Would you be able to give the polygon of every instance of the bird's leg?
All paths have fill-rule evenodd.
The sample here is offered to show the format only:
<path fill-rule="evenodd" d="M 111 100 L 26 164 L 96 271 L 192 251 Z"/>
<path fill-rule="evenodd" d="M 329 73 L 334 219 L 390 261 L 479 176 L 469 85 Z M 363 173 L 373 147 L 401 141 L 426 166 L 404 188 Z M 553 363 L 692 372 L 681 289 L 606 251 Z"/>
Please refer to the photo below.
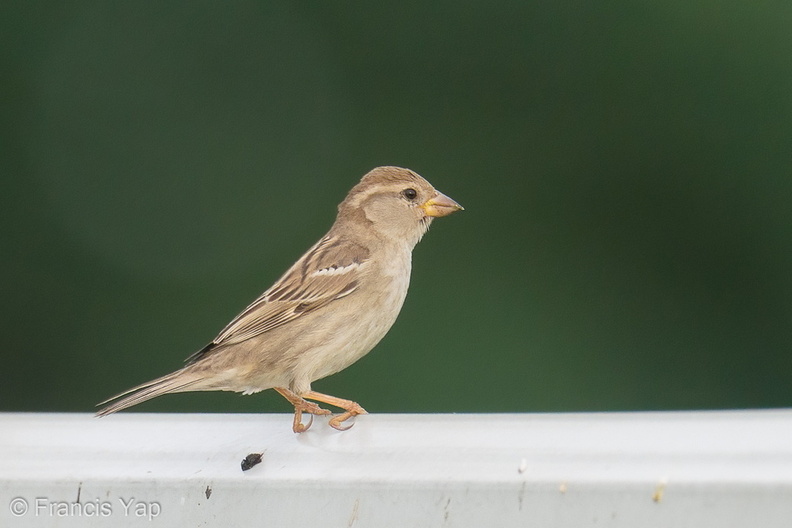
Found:
<path fill-rule="evenodd" d="M 290 402 L 295 408 L 294 414 L 293 431 L 296 433 L 301 433 L 307 431 L 313 423 L 313 415 L 324 415 L 331 414 L 331 411 L 322 408 L 313 402 L 309 402 L 297 395 L 297 394 L 286 388 L 275 387 L 275 390 Z M 302 412 L 310 413 L 311 417 L 310 422 L 306 425 L 302 423 Z"/>
<path fill-rule="evenodd" d="M 310 399 L 325 403 L 345 410 L 346 412 L 330 419 L 329 425 L 338 430 L 346 430 L 352 427 L 353 423 L 347 426 L 340 425 L 345 421 L 354 416 L 368 413 L 359 404 L 353 401 L 343 399 L 313 391 L 309 391 L 301 395 L 302 398 Z"/>

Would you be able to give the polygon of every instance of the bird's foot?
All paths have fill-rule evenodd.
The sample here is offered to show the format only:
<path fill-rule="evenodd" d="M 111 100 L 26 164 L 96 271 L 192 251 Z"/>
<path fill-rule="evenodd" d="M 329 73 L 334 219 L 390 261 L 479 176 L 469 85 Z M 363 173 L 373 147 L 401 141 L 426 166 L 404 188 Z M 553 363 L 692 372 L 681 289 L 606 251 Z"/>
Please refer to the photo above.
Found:
<path fill-rule="evenodd" d="M 297 434 L 302 433 L 306 431 L 310 428 L 313 423 L 313 415 L 309 415 L 310 418 L 307 424 L 302 424 L 302 412 L 297 410 L 296 410 L 294 415 L 293 428 L 293 432 Z"/>
<path fill-rule="evenodd" d="M 332 414 L 331 411 L 320 407 L 316 403 L 307 401 L 288 389 L 282 388 L 274 389 L 287 399 L 294 407 L 294 411 L 293 432 L 300 433 L 307 431 L 312 425 L 314 415 L 327 415 Z M 310 414 L 310 421 L 306 424 L 302 424 L 302 412 Z"/>
<path fill-rule="evenodd" d="M 335 429 L 341 431 L 345 431 L 352 427 L 355 423 L 341 425 L 346 421 L 355 416 L 362 414 L 367 414 L 366 410 L 356 402 L 350 400 L 346 400 L 332 396 L 312 391 L 309 392 L 302 395 L 302 397 L 318 401 L 344 409 L 345 412 L 330 419 L 329 425 Z"/>
<path fill-rule="evenodd" d="M 329 425 L 335 429 L 340 431 L 344 431 L 350 429 L 354 425 L 354 421 L 343 426 L 342 423 L 351 418 L 360 414 L 368 414 L 359 404 L 353 402 L 355 406 L 344 413 L 334 417 L 329 420 Z"/>
<path fill-rule="evenodd" d="M 330 410 L 322 408 L 314 403 L 303 400 L 295 405 L 295 410 L 293 426 L 293 431 L 296 433 L 301 433 L 306 431 L 312 426 L 314 415 L 328 415 L 332 414 Z M 302 413 L 304 412 L 310 414 L 310 421 L 306 424 L 302 424 Z"/>

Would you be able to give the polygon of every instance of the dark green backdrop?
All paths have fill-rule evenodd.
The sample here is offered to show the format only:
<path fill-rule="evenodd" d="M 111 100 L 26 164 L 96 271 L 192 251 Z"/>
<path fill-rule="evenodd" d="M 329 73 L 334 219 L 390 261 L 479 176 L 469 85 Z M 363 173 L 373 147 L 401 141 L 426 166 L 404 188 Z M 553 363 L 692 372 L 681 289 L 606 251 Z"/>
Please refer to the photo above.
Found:
<path fill-rule="evenodd" d="M 5 2 L 0 11 L 2 133 L 2 322 L 0 410 L 91 411 L 96 401 L 177 368 L 277 277 L 331 225 L 337 203 L 366 170 L 391 163 L 413 168 L 466 207 L 465 212 L 438 221 L 415 251 L 412 287 L 401 317 L 375 351 L 350 369 L 314 385 L 318 390 L 358 400 L 372 412 L 556 411 L 790 406 L 792 396 L 792 2 L 686 1 L 452 2 Z M 249 397 L 223 393 L 166 396 L 139 410 L 198 411 L 288 411 L 287 403 L 271 393 Z"/>

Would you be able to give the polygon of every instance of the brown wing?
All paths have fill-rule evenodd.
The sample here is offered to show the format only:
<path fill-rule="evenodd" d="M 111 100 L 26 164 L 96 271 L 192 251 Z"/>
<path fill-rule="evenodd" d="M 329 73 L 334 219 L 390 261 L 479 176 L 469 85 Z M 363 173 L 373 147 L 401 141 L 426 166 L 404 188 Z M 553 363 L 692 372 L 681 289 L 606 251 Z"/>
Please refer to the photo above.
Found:
<path fill-rule="evenodd" d="M 361 272 L 365 267 L 369 254 L 367 249 L 357 244 L 344 241 L 328 235 L 306 252 L 278 281 L 231 321 L 208 346 L 188 358 L 188 362 L 195 362 L 214 348 L 241 342 L 296 320 L 311 311 L 351 294 L 357 289 Z"/>

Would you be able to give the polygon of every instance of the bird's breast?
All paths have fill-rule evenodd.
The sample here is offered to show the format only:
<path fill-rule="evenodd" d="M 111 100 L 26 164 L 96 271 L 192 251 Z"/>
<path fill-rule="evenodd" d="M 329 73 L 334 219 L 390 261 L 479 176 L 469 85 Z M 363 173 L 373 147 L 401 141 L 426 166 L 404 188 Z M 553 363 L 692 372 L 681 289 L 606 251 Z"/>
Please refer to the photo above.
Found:
<path fill-rule="evenodd" d="M 358 360 L 374 348 L 387 333 L 397 318 L 406 297 L 409 285 L 411 265 L 409 254 L 406 259 L 401 255 L 392 255 L 390 261 L 379 260 L 383 263 L 380 269 L 374 269 L 361 282 L 360 288 L 353 294 L 338 301 L 338 305 L 332 316 L 335 321 L 342 321 L 323 343 L 306 353 L 302 359 L 303 375 L 313 381 L 325 377 L 342 370 Z"/>

